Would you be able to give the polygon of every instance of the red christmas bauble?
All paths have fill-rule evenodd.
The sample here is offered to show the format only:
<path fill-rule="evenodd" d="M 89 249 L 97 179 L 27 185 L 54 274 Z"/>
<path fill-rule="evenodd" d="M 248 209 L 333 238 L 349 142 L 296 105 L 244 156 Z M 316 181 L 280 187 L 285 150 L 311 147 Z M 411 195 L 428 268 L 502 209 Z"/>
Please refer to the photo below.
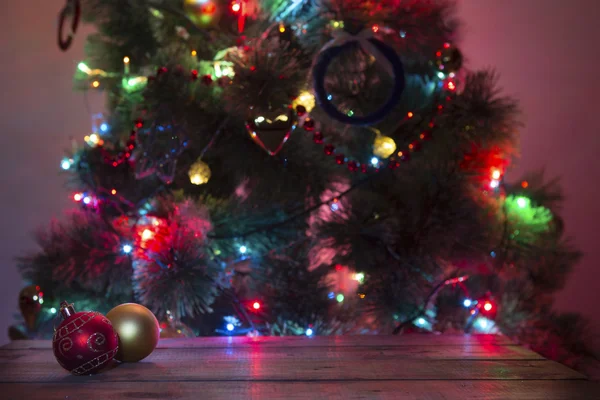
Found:
<path fill-rule="evenodd" d="M 113 359 L 118 350 L 118 337 L 109 320 L 100 313 L 91 311 L 85 312 L 75 312 L 72 305 L 62 302 L 61 307 L 61 313 L 64 319 L 54 333 L 52 343 L 54 355 L 59 364 L 65 369 L 75 375 L 92 374 L 109 364 Z"/>

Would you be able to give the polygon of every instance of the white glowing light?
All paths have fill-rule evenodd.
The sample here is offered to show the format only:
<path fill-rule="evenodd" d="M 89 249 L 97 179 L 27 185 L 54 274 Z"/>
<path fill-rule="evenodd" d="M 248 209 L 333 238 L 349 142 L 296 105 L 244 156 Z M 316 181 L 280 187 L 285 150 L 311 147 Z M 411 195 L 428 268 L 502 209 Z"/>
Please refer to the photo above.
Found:
<path fill-rule="evenodd" d="M 305 334 L 306 332 L 306 336 L 312 336 L 313 334 L 313 330 L 311 328 L 307 328 Z"/>
<path fill-rule="evenodd" d="M 121 328 L 119 334 L 120 336 L 125 338 L 130 337 L 132 337 L 136 335 L 138 328 L 135 322 L 126 322 L 121 325 Z"/>
<path fill-rule="evenodd" d="M 247 247 L 245 246 L 241 246 L 239 247 L 239 251 L 241 254 L 245 254 L 247 251 Z"/>
<path fill-rule="evenodd" d="M 61 163 L 61 167 L 63 170 L 67 170 L 70 169 L 71 165 L 71 160 L 64 158 Z"/>
<path fill-rule="evenodd" d="M 226 325 L 226 329 L 231 332 L 232 331 L 234 330 L 234 325 L 231 323 L 229 323 Z"/>
<path fill-rule="evenodd" d="M 371 160 L 371 164 L 374 166 L 378 166 L 379 162 L 379 159 L 376 157 L 372 157 Z"/>
<path fill-rule="evenodd" d="M 123 246 L 122 249 L 124 253 L 129 254 L 133 249 L 133 247 L 131 245 L 127 244 Z"/>
<path fill-rule="evenodd" d="M 151 239 L 154 235 L 154 234 L 151 230 L 147 229 L 145 229 L 142 233 L 142 235 L 141 236 L 143 241 L 145 241 Z"/>
<path fill-rule="evenodd" d="M 469 299 L 465 299 L 463 302 L 463 306 L 468 308 L 469 307 L 472 305 L 472 301 Z"/>

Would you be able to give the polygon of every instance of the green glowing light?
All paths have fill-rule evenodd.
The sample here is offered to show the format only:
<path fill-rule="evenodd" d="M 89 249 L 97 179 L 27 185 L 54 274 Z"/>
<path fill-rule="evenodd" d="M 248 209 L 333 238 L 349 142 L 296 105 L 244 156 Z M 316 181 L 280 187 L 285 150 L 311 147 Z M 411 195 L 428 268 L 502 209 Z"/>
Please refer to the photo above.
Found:
<path fill-rule="evenodd" d="M 344 295 L 342 294 L 338 294 L 336 297 L 337 302 L 339 302 L 340 303 L 344 301 Z"/>
<path fill-rule="evenodd" d="M 530 237 L 527 235 L 536 233 L 547 232 L 550 224 L 553 218 L 551 211 L 543 206 L 534 206 L 528 197 L 510 195 L 505 200 L 505 206 L 507 214 L 512 225 L 515 229 L 514 234 L 519 235 L 525 235 L 525 237 Z"/>
<path fill-rule="evenodd" d="M 516 201 L 518 206 L 521 208 L 525 208 L 526 207 L 530 204 L 530 200 L 528 198 L 520 196 L 521 197 L 517 197 Z"/>
<path fill-rule="evenodd" d="M 352 110 L 349 110 L 347 113 L 348 116 L 351 117 L 355 114 L 354 113 Z"/>

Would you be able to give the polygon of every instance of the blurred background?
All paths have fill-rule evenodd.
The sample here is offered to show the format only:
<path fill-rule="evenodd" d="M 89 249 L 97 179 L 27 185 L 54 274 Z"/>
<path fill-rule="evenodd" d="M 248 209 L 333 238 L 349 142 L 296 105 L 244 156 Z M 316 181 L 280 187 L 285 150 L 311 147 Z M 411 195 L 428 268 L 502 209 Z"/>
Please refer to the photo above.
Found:
<path fill-rule="evenodd" d="M 597 71 L 600 61 L 599 40 L 600 0 L 575 0 L 567 3 L 563 0 L 458 0 L 459 15 L 465 24 L 460 45 L 467 59 L 466 67 L 470 69 L 492 67 L 500 73 L 500 84 L 506 93 L 520 100 L 526 125 L 521 132 L 521 156 L 508 175 L 508 180 L 516 180 L 526 171 L 544 169 L 548 177 L 559 176 L 567 198 L 562 214 L 566 223 L 566 229 L 584 255 L 557 299 L 557 309 L 580 312 L 592 320 L 596 337 L 595 348 L 600 353 L 600 313 L 597 299 L 600 292 L 599 266 L 600 252 L 600 138 L 599 109 L 600 77 Z M 0 36 L 0 184 L 0 325 L 0 345 L 8 342 L 7 330 L 18 310 L 18 294 L 23 285 L 15 266 L 14 257 L 33 249 L 32 232 L 71 207 L 70 194 L 64 187 L 59 165 L 65 149 L 70 148 L 73 137 L 79 140 L 90 131 L 92 114 L 103 111 L 103 98 L 99 93 L 84 95 L 72 92 L 72 77 L 77 64 L 83 57 L 83 44 L 90 27 L 80 29 L 73 47 L 66 53 L 60 52 L 56 44 L 57 16 L 65 0 L 32 0 L 27 2 L 4 2 L 0 19 L 4 35 Z"/>

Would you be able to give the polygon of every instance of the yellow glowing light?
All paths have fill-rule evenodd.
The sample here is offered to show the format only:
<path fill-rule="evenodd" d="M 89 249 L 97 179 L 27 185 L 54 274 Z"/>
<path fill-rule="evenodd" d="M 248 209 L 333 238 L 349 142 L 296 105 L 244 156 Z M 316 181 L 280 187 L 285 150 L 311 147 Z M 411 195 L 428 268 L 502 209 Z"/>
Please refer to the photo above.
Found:
<path fill-rule="evenodd" d="M 111 192 L 112 195 L 115 195 L 117 193 L 116 189 L 112 189 Z"/>
<path fill-rule="evenodd" d="M 199 159 L 195 163 L 191 165 L 188 173 L 191 183 L 195 185 L 199 185 L 204 184 L 208 182 L 211 176 L 211 172 L 209 167 L 206 163 Z"/>
<path fill-rule="evenodd" d="M 127 56 L 126 55 L 123 59 L 123 61 L 126 65 L 127 64 L 130 62 L 130 58 Z"/>
<path fill-rule="evenodd" d="M 152 223 L 154 226 L 158 226 L 160 223 L 158 219 L 154 219 Z"/>
<path fill-rule="evenodd" d="M 494 170 L 492 173 L 492 178 L 496 180 L 498 180 L 500 178 L 501 174 L 502 173 L 498 170 Z"/>
<path fill-rule="evenodd" d="M 386 158 L 390 156 L 395 152 L 396 148 L 396 144 L 392 138 L 381 135 L 378 135 L 375 139 L 373 145 L 373 154 L 380 158 Z"/>
<path fill-rule="evenodd" d="M 279 27 L 279 31 L 280 33 L 284 33 L 286 30 L 285 26 L 282 24 L 280 24 Z"/>
<path fill-rule="evenodd" d="M 154 234 L 151 230 L 147 229 L 145 229 L 142 233 L 141 237 L 143 242 L 144 241 L 149 240 L 153 238 Z"/>
<path fill-rule="evenodd" d="M 100 82 L 98 80 L 94 80 L 92 83 L 92 87 L 97 88 L 100 86 Z"/>
<path fill-rule="evenodd" d="M 262 116 L 258 116 L 260 117 L 255 118 L 255 123 L 261 123 L 265 121 L 265 118 Z"/>
<path fill-rule="evenodd" d="M 282 121 L 287 122 L 289 118 L 288 117 L 287 115 L 282 114 L 278 116 L 275 119 L 275 121 Z"/>
<path fill-rule="evenodd" d="M 191 55 L 195 57 L 197 55 L 197 51 L 196 50 L 192 50 L 191 53 Z"/>
<path fill-rule="evenodd" d="M 401 151 L 400 151 L 396 154 L 400 157 L 404 156 L 403 155 L 403 152 Z"/>
<path fill-rule="evenodd" d="M 89 136 L 89 141 L 94 144 L 98 144 L 98 143 L 100 140 L 99 136 L 95 133 L 93 133 L 93 134 Z"/>
<path fill-rule="evenodd" d="M 407 118 L 411 118 L 415 115 L 414 114 L 413 112 L 408 112 L 407 116 L 409 117 Z"/>
<path fill-rule="evenodd" d="M 307 112 L 311 112 L 314 108 L 316 104 L 314 95 L 311 92 L 307 91 L 302 91 L 298 96 L 295 100 L 294 99 L 293 106 L 294 108 L 299 105 L 300 105 L 304 106 Z"/>
<path fill-rule="evenodd" d="M 367 296 L 363 293 L 360 293 L 358 294 L 361 299 L 363 299 Z"/>

